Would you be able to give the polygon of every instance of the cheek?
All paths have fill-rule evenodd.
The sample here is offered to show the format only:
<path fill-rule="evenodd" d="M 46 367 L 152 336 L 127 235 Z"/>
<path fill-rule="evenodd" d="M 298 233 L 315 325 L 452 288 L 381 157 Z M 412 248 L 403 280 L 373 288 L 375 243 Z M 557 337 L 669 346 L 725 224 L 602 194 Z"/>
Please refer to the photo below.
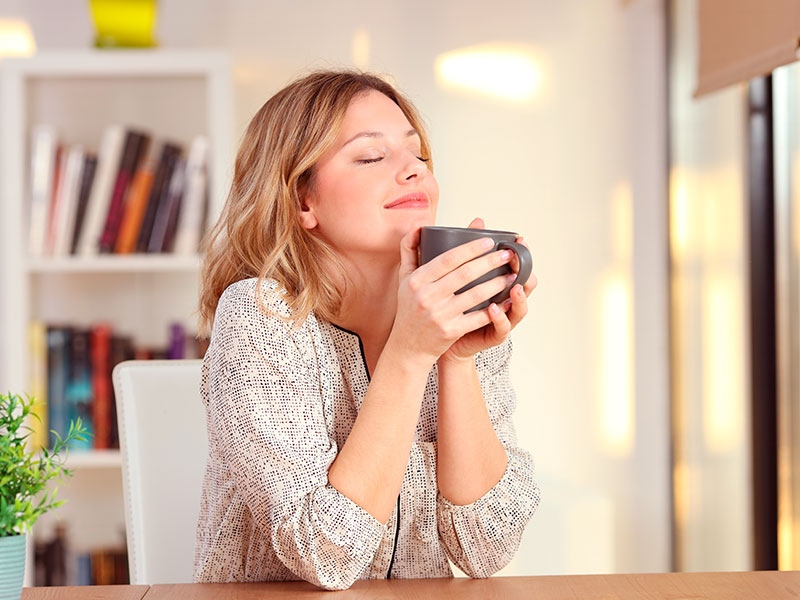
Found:
<path fill-rule="evenodd" d="M 438 182 L 435 178 L 431 172 L 429 175 L 429 180 L 428 184 L 429 188 L 429 196 L 432 202 L 434 211 L 438 208 L 439 192 Z"/>

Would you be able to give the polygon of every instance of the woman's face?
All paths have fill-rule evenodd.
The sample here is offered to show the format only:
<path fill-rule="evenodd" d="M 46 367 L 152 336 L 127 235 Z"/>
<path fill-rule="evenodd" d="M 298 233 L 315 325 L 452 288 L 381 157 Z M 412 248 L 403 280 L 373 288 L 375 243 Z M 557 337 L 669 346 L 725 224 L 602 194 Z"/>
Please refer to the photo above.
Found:
<path fill-rule="evenodd" d="M 371 90 L 352 99 L 345 114 L 341 131 L 332 147 L 317 164 L 313 186 L 303 199 L 302 224 L 343 255 L 385 253 L 399 258 L 399 242 L 416 219 L 427 225 L 434 225 L 438 201 L 438 184 L 420 156 L 420 139 L 401 110 L 391 99 L 379 92 Z"/>

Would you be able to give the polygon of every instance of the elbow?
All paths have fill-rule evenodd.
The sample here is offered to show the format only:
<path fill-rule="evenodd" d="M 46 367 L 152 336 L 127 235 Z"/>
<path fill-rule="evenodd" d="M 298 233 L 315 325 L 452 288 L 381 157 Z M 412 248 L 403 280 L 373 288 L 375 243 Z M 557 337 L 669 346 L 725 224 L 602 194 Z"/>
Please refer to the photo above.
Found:
<path fill-rule="evenodd" d="M 358 577 L 341 576 L 343 575 L 338 573 L 335 577 L 324 574 L 318 574 L 318 578 L 317 581 L 310 581 L 325 591 L 343 591 L 349 589 L 354 584 Z"/>
<path fill-rule="evenodd" d="M 455 564 L 469 577 L 475 579 L 484 579 L 490 577 L 508 564 L 513 556 L 513 555 L 504 554 L 500 556 L 485 557 L 481 560 L 477 561 L 466 560 Z"/>

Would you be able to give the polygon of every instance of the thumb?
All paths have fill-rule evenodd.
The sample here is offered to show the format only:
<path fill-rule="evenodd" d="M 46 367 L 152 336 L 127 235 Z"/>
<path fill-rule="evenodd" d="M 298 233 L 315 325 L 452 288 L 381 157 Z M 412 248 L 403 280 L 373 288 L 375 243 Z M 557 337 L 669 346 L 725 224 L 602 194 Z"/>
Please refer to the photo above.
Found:
<path fill-rule="evenodd" d="M 485 229 L 485 223 L 483 219 L 479 217 L 475 217 L 470 223 L 468 227 L 469 228 Z"/>
<path fill-rule="evenodd" d="M 401 241 L 400 246 L 400 261 L 399 276 L 402 278 L 408 275 L 418 267 L 418 254 L 417 250 L 419 245 L 420 233 L 423 223 L 415 221 Z"/>

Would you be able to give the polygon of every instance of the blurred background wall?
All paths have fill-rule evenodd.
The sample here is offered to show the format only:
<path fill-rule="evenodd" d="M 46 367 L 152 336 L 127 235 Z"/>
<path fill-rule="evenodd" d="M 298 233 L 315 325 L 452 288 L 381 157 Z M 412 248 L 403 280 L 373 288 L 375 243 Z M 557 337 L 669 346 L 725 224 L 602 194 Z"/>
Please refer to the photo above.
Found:
<path fill-rule="evenodd" d="M 226 49 L 233 58 L 235 143 L 256 109 L 290 80 L 314 68 L 355 66 L 389 75 L 416 103 L 430 129 L 441 196 L 438 224 L 465 226 L 475 215 L 485 218 L 488 227 L 518 230 L 532 247 L 539 286 L 530 300 L 530 315 L 513 335 L 516 349 L 511 373 L 519 396 L 515 422 L 520 443 L 534 454 L 543 495 L 542 505 L 527 530 L 519 553 L 502 574 L 666 571 L 672 569 L 672 479 L 670 437 L 668 175 L 667 12 L 661 0 L 501 0 L 493 3 L 451 0 L 362 3 L 352 0 L 287 2 L 235 0 L 164 0 L 159 3 L 157 38 L 163 48 L 201 47 Z M 437 62 L 451 53 L 472 49 L 501 51 L 522 57 L 532 84 L 522 98 L 510 99 L 448 85 L 437 72 Z M 90 47 L 94 35 L 86 1 L 0 0 L 0 17 L 25 19 L 32 29 L 39 51 Z M 718 123 L 728 137 L 709 144 L 732 193 L 738 195 L 736 130 L 725 129 L 733 92 L 704 104 L 702 119 Z M 673 86 L 671 99 L 689 112 L 690 85 L 681 83 L 691 75 L 690 34 L 694 1 L 677 1 L 679 17 L 689 28 L 678 42 L 679 83 Z M 728 569 L 745 566 L 739 528 L 726 538 L 731 558 L 699 564 Z M 693 139 L 676 136 L 676 156 L 687 168 L 706 159 L 692 153 Z M 729 516 L 724 510 L 716 515 L 722 525 Z M 521 76 L 510 70 L 510 83 Z"/>

